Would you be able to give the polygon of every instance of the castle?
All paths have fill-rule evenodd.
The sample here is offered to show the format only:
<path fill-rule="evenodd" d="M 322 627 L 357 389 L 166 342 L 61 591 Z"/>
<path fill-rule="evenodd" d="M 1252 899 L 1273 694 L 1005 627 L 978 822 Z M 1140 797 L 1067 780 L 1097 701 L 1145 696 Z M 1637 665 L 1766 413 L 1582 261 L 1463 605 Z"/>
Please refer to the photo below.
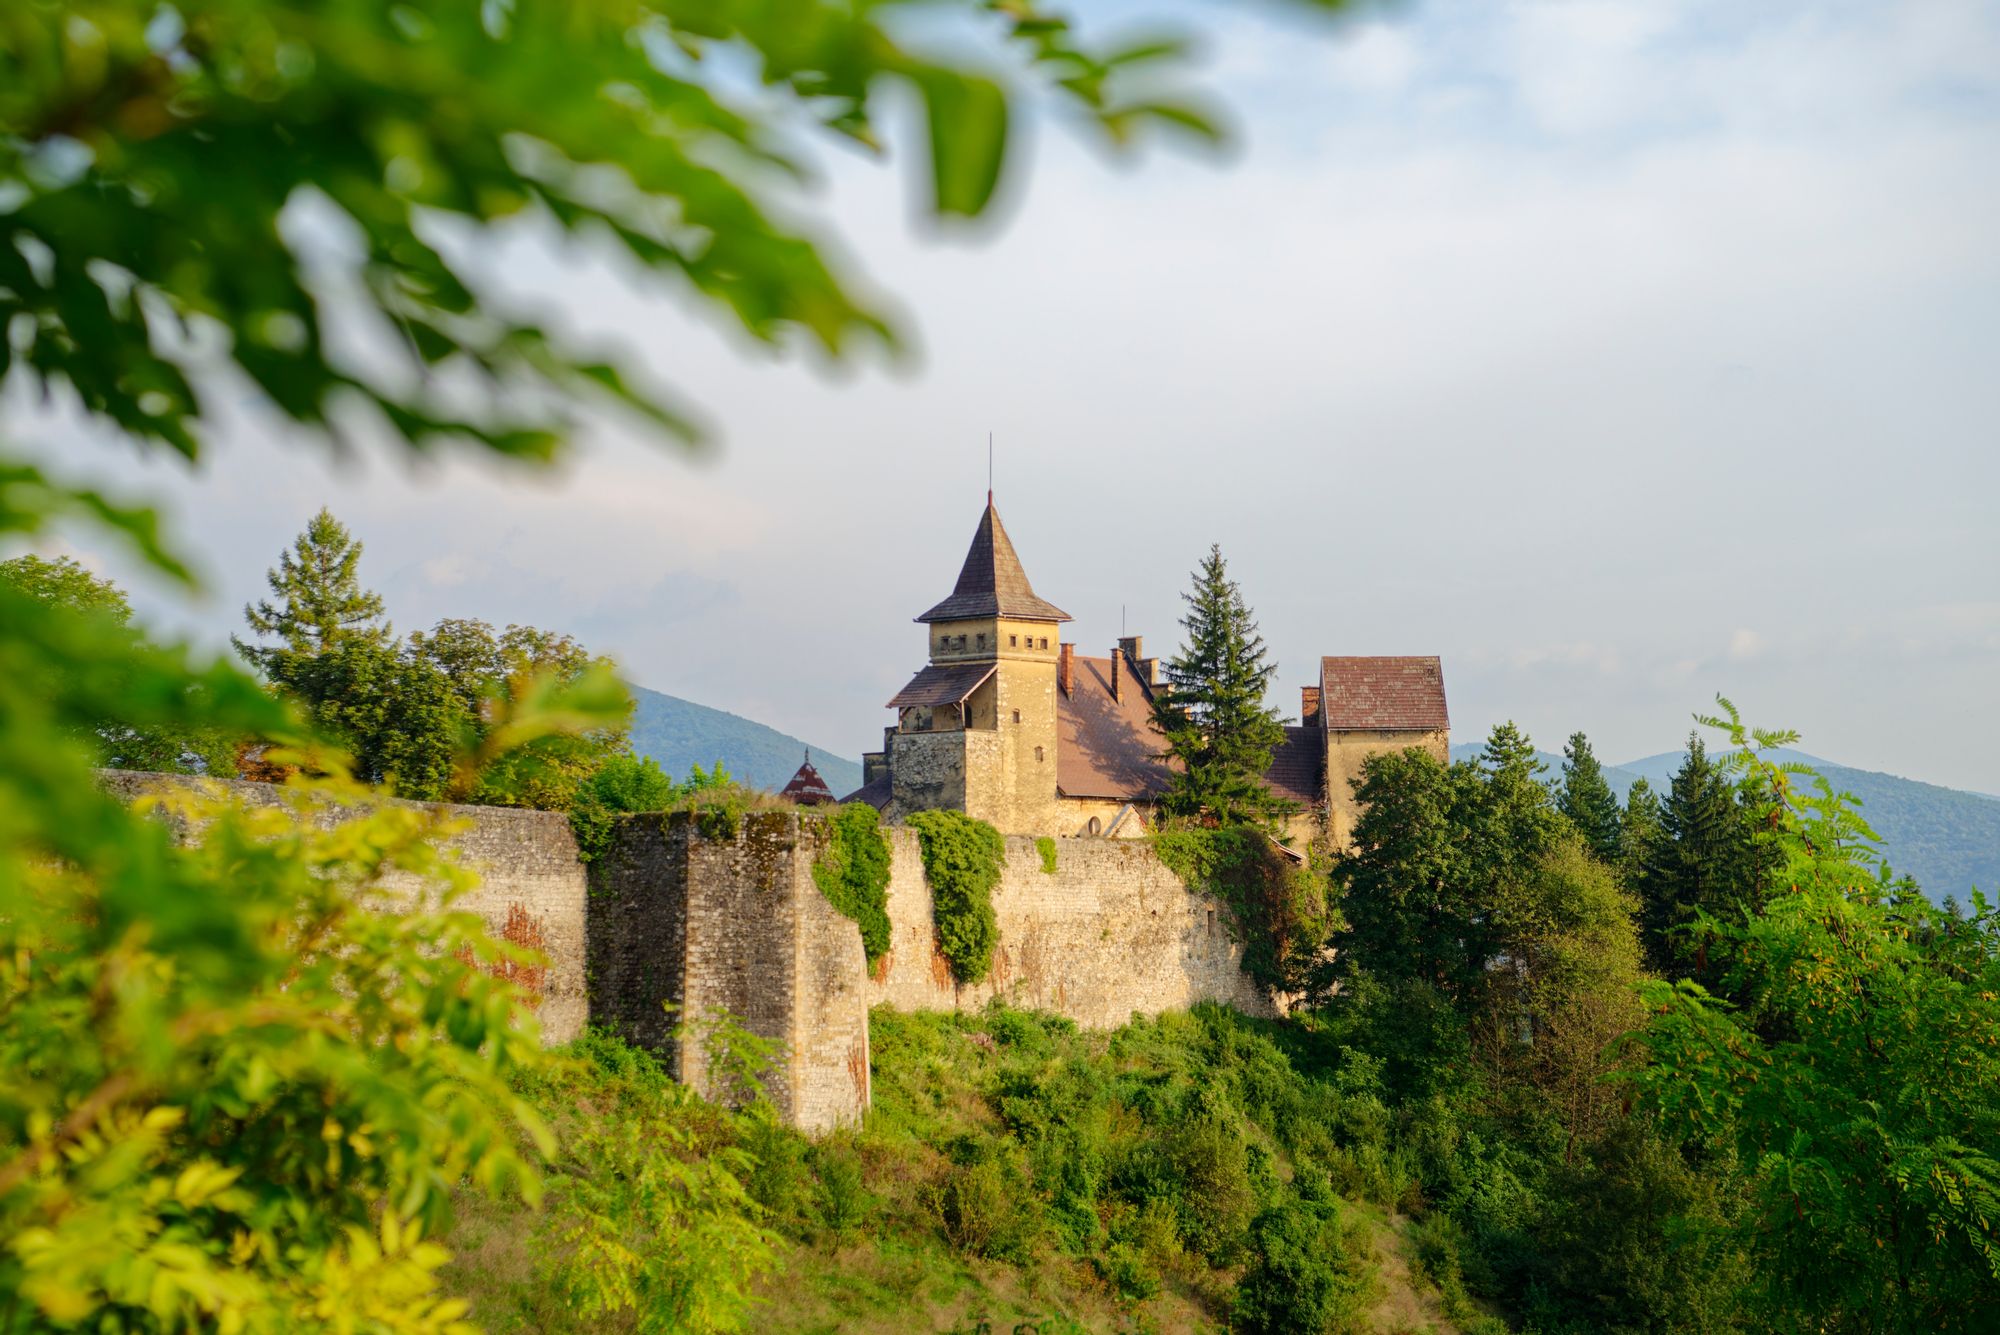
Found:
<path fill-rule="evenodd" d="M 1009 834 L 1137 838 L 1146 833 L 1168 780 L 1164 741 L 1151 721 L 1154 698 L 1161 688 L 1158 659 L 1146 657 L 1141 636 L 1120 637 L 1105 658 L 1083 655 L 1059 633 L 1070 615 L 1036 594 L 989 495 L 951 595 L 914 619 L 927 628 L 928 663 L 888 702 L 897 720 L 885 728 L 883 750 L 863 756 L 864 785 L 843 800 L 868 802 L 891 819 L 920 809 L 962 809 Z M 1300 719 L 1273 754 L 1264 782 L 1297 808 L 1287 824 L 1286 842 L 1297 850 L 1322 832 L 1338 846 L 1347 843 L 1357 815 L 1351 785 L 1367 756 L 1416 746 L 1447 759 L 1450 727 L 1440 664 L 1436 657 L 1327 657 L 1320 659 L 1318 681 L 1301 690 Z"/>

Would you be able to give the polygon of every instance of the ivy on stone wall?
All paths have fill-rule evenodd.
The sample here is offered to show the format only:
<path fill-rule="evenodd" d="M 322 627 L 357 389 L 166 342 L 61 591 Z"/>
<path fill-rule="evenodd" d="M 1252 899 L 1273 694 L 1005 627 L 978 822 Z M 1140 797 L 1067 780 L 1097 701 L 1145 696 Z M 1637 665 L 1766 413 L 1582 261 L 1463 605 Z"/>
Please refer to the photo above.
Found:
<path fill-rule="evenodd" d="M 828 838 L 812 865 L 812 877 L 823 896 L 837 911 L 853 920 L 859 929 L 870 969 L 890 947 L 891 928 L 887 910 L 887 887 L 890 879 L 891 850 L 879 827 L 879 814 L 873 806 L 857 802 L 839 807 L 823 819 Z"/>
<path fill-rule="evenodd" d="M 998 936 L 997 919 L 990 899 L 1006 861 L 1004 840 L 993 826 L 957 811 L 937 810 L 913 813 L 906 822 L 917 832 L 926 880 L 931 890 L 938 948 L 960 985 L 983 982 L 989 972 Z"/>
<path fill-rule="evenodd" d="M 1162 830 L 1150 839 L 1157 857 L 1192 890 L 1212 895 L 1227 904 L 1244 949 L 1243 968 L 1265 986 L 1294 993 L 1315 988 L 1325 943 L 1339 923 L 1326 868 L 1316 855 L 1300 863 L 1281 850 L 1264 831 L 1249 825 L 1219 826 L 1177 825 Z"/>
<path fill-rule="evenodd" d="M 1048 875 L 1056 875 L 1058 870 L 1057 847 L 1053 838 L 1045 836 L 1036 837 L 1035 843 L 1040 857 L 1042 871 Z"/>

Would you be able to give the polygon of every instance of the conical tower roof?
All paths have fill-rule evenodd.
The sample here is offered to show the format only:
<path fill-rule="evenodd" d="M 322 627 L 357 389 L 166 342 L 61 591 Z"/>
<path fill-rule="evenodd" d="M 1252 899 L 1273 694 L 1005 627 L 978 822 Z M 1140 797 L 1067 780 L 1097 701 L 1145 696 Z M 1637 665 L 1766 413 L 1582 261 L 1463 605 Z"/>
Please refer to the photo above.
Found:
<path fill-rule="evenodd" d="M 951 595 L 914 620 L 924 623 L 998 616 L 1035 621 L 1062 622 L 1070 620 L 1069 615 L 1035 594 L 990 497 Z"/>
<path fill-rule="evenodd" d="M 815 768 L 811 764 L 808 752 L 805 761 L 780 794 L 781 797 L 803 805 L 829 804 L 835 802 L 835 797 Z"/>

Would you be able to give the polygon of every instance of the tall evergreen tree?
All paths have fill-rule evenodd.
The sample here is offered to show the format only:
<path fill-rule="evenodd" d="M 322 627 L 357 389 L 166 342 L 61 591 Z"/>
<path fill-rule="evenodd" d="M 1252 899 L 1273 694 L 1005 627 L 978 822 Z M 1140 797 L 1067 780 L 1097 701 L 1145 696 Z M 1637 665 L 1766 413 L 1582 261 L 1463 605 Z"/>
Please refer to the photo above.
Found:
<path fill-rule="evenodd" d="M 1619 859 L 1621 818 L 1618 801 L 1605 777 L 1586 735 L 1579 731 L 1571 736 L 1564 749 L 1565 761 L 1557 803 L 1558 808 L 1574 825 L 1594 855 L 1607 865 L 1615 866 Z"/>
<path fill-rule="evenodd" d="M 276 681 L 285 675 L 288 662 L 315 657 L 351 641 L 379 647 L 388 644 L 390 629 L 381 620 L 384 611 L 381 596 L 360 586 L 357 564 L 364 548 L 326 508 L 322 508 L 266 577 L 274 599 L 245 606 L 245 620 L 255 637 L 278 640 L 274 645 L 232 639 L 237 650 Z"/>
<path fill-rule="evenodd" d="M 1281 717 L 1264 702 L 1274 669 L 1254 619 L 1217 546 L 1212 547 L 1184 598 L 1189 610 L 1182 621 L 1186 639 L 1179 653 L 1165 665 L 1166 686 L 1154 699 L 1154 722 L 1166 739 L 1169 757 L 1180 762 L 1162 804 L 1169 814 L 1206 816 L 1221 822 L 1265 822 L 1292 807 L 1262 782 L 1274 749 L 1285 741 Z"/>
<path fill-rule="evenodd" d="M 1732 916 L 1753 897 L 1754 867 L 1750 825 L 1733 785 L 1707 754 L 1699 735 L 1691 733 L 1684 763 L 1675 775 L 1661 808 L 1660 833 L 1644 863 L 1639 886 L 1645 942 L 1654 969 L 1671 978 L 1690 977 L 1710 985 L 1720 976 L 1721 965 L 1681 930 L 1702 911 L 1713 916 Z"/>
<path fill-rule="evenodd" d="M 1662 836 L 1660 799 L 1646 778 L 1637 778 L 1628 792 L 1620 818 L 1618 837 L 1618 865 L 1628 887 L 1639 887 L 1647 861 L 1653 856 L 1654 845 Z"/>

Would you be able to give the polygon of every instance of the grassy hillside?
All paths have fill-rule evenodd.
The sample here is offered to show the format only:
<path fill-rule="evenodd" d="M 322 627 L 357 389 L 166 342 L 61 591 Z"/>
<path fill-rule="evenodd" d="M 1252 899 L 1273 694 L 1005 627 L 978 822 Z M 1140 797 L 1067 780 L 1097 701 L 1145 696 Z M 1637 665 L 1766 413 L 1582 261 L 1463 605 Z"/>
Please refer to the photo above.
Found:
<path fill-rule="evenodd" d="M 632 731 L 633 746 L 640 754 L 650 756 L 676 779 L 684 779 L 693 765 L 710 766 L 719 759 L 738 780 L 752 787 L 779 790 L 794 774 L 809 747 L 813 763 L 836 795 L 844 795 L 862 784 L 859 763 L 749 719 L 641 687 L 633 687 L 637 708 Z"/>
<path fill-rule="evenodd" d="M 1052 1016 L 997 1009 L 975 1016 L 873 1013 L 874 1108 L 862 1127 L 813 1142 L 753 1115 L 723 1113 L 684 1095 L 648 1057 L 601 1038 L 583 1041 L 568 1074 L 525 1091 L 568 1142 L 584 1118 L 606 1142 L 657 1143 L 659 1109 L 676 1108 L 680 1152 L 714 1161 L 730 1153 L 775 1252 L 775 1269 L 755 1286 L 745 1328 L 763 1333 L 904 1333 L 1330 1331 L 1365 1333 L 1505 1330 L 1464 1298 L 1453 1263 L 1398 1209 L 1415 1193 L 1382 1144 L 1385 1116 L 1373 1090 L 1297 1049 L 1301 1033 L 1213 1007 L 1091 1034 Z M 473 1302 L 472 1317 L 491 1333 L 640 1330 L 631 1312 L 583 1312 L 597 1257 L 576 1243 L 574 1203 L 617 1217 L 595 1177 L 607 1166 L 585 1155 L 560 1166 L 541 1214 L 467 1199 L 447 1243 L 457 1255 L 452 1286 Z M 1445 1267 L 1449 1299 L 1425 1275 L 1419 1252 Z M 674 1288 L 659 1282 L 637 1286 L 642 1308 Z"/>
<path fill-rule="evenodd" d="M 1897 873 L 1911 875 L 1935 901 L 1954 894 L 1962 903 L 1973 885 L 1990 895 L 2000 888 L 2000 800 L 1877 772 L 1849 768 L 1803 752 L 1783 748 L 1772 754 L 1811 765 L 1837 789 L 1850 792 L 1862 802 L 1863 813 L 1881 838 L 1885 854 Z M 1636 778 L 1645 777 L 1657 794 L 1665 792 L 1684 755 L 1674 750 L 1604 768 L 1606 778 L 1622 800 Z M 1477 758 L 1481 743 L 1462 743 L 1450 748 L 1453 760 Z M 1551 780 L 1560 775 L 1562 757 L 1537 751 Z"/>

